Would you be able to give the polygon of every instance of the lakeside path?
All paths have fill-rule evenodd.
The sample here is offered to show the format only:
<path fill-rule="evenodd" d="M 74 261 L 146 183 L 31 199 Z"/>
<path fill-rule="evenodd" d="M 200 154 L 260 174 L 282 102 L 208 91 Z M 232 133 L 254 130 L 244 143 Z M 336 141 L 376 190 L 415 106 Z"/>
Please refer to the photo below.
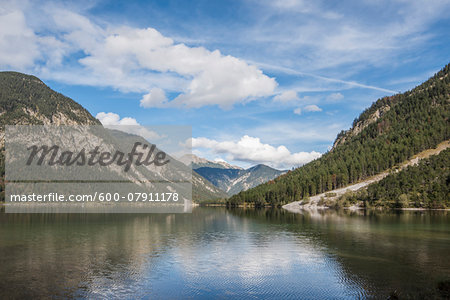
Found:
<path fill-rule="evenodd" d="M 283 206 L 283 208 L 289 211 L 294 212 L 299 212 L 302 210 L 306 210 L 325 209 L 329 207 L 324 206 L 319 206 L 318 203 L 322 197 L 328 200 L 335 200 L 344 194 L 348 191 L 356 191 L 366 187 L 372 183 L 377 182 L 381 180 L 390 174 L 393 170 L 387 170 L 357 183 L 341 188 L 329 191 L 310 197 L 309 203 L 303 205 L 302 202 L 304 201 L 298 201 L 292 202 Z M 430 157 L 430 156 L 439 154 L 442 151 L 450 147 L 450 139 L 441 143 L 434 149 L 429 149 L 421 152 L 415 155 L 409 160 L 401 164 L 394 172 L 398 172 L 412 165 L 417 165 L 420 160 Z M 329 193 L 335 193 L 336 195 L 332 197 L 325 197 Z"/>

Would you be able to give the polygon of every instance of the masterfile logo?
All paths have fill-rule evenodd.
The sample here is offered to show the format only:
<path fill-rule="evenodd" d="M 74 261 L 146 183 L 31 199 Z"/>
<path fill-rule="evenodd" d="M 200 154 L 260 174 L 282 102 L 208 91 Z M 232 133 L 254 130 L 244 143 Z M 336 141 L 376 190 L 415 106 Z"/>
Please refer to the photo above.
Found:
<path fill-rule="evenodd" d="M 177 205 L 190 203 L 192 199 L 192 169 L 180 162 L 176 158 L 190 153 L 191 149 L 187 145 L 186 141 L 191 139 L 191 128 L 186 126 L 154 126 L 150 127 L 134 126 L 115 126 L 109 129 L 99 125 L 91 126 L 30 126 L 19 125 L 5 127 L 5 155 L 6 201 L 18 205 L 22 208 L 39 207 L 38 212 L 42 212 L 42 208 L 57 207 L 59 212 L 80 212 L 77 205 L 82 204 L 82 211 L 95 207 L 94 212 L 111 212 L 119 207 L 119 212 L 179 212 L 172 209 Z M 183 207 L 182 212 L 188 211 Z"/>
<path fill-rule="evenodd" d="M 65 166 L 71 166 L 73 165 L 82 166 L 86 165 L 91 166 L 108 166 L 114 163 L 119 166 L 124 166 L 124 172 L 128 172 L 133 163 L 137 166 L 143 165 L 147 166 L 154 164 L 157 166 L 162 166 L 170 162 L 170 160 L 166 158 L 166 153 L 162 151 L 157 151 L 153 158 L 153 152 L 155 151 L 156 145 L 149 146 L 147 143 L 135 142 L 130 153 L 126 154 L 118 150 L 113 153 L 107 151 L 103 152 L 99 152 L 100 146 L 95 146 L 94 150 L 88 151 L 84 148 L 77 153 L 70 151 L 61 151 L 60 147 L 56 145 L 49 147 L 45 145 L 34 145 L 27 148 L 30 152 L 30 155 L 26 163 L 29 167 L 35 159 L 38 166 L 42 165 L 47 155 L 49 156 L 47 163 L 50 166 L 56 165 Z M 143 151 L 138 151 L 139 146 Z M 136 161 L 133 157 L 137 157 Z"/>

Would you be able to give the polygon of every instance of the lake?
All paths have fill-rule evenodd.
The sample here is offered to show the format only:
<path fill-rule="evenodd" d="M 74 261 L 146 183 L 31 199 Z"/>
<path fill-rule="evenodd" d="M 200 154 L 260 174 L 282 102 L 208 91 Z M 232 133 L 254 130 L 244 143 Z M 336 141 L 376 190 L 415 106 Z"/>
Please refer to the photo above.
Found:
<path fill-rule="evenodd" d="M 281 209 L 233 209 L 196 207 L 191 214 L 10 214 L 0 213 L 0 298 L 10 297 L 141 298 L 320 298 L 387 298 L 395 295 L 401 298 L 448 297 L 450 275 L 450 211 L 422 212 L 364 212 L 334 211 L 294 214 Z"/>

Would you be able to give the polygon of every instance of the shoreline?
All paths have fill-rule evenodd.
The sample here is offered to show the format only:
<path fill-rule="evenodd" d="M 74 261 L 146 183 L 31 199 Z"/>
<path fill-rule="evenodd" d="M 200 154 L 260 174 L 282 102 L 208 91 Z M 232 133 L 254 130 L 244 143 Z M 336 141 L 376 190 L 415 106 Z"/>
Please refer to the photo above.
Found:
<path fill-rule="evenodd" d="M 297 213 L 317 211 L 330 211 L 334 210 L 337 211 L 341 210 L 357 212 L 355 211 L 424 211 L 422 212 L 431 211 L 450 211 L 450 208 L 366 208 L 358 206 L 343 207 L 338 209 L 332 207 L 322 206 L 305 206 L 301 205 L 295 206 L 291 205 L 288 207 L 285 205 L 281 207 L 265 206 L 257 207 L 250 205 L 240 205 L 232 207 L 229 207 L 225 204 L 207 204 L 203 205 L 198 203 L 192 203 L 192 207 L 224 207 L 228 209 L 242 208 L 247 209 L 261 209 L 259 208 L 282 209 L 286 210 L 292 213 Z M 0 208 L 6 207 L 9 204 L 1 202 L 0 204 Z M 290 203 L 288 204 L 294 204 Z"/>
<path fill-rule="evenodd" d="M 344 207 L 337 209 L 331 207 L 323 206 L 305 206 L 299 204 L 297 207 L 292 205 L 288 206 L 288 205 L 283 206 L 282 208 L 292 213 L 298 213 L 315 211 L 336 210 L 359 211 L 450 211 L 450 208 L 380 208 L 369 208 L 350 206 L 352 207 Z"/>
<path fill-rule="evenodd" d="M 323 209 L 327 206 L 319 205 L 320 200 L 335 201 L 337 200 L 347 192 L 355 192 L 365 188 L 373 183 L 378 182 L 393 172 L 398 172 L 410 166 L 418 164 L 420 160 L 425 159 L 433 155 L 436 155 L 450 147 L 450 141 L 447 140 L 440 143 L 434 148 L 425 150 L 412 156 L 409 160 L 405 161 L 397 166 L 374 175 L 363 180 L 349 185 L 348 186 L 335 189 L 309 197 L 308 203 L 302 204 L 304 200 L 295 201 L 281 206 L 285 209 L 290 211 L 305 210 L 312 210 Z M 346 209 L 354 210 L 365 209 L 365 208 L 356 205 L 352 205 Z M 426 208 L 405 208 L 405 210 L 429 210 Z M 450 210 L 450 209 L 441 209 L 444 210 Z M 334 194 L 331 196 L 328 194 Z M 393 207 L 388 209 L 394 209 Z"/>

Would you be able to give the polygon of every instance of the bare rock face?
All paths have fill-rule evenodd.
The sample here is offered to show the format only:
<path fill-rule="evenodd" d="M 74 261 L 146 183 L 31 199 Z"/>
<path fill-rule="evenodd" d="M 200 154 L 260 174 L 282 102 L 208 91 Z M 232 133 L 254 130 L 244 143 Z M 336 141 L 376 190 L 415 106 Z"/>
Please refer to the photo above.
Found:
<path fill-rule="evenodd" d="M 333 145 L 332 149 L 336 148 L 339 145 L 345 143 L 346 140 L 350 139 L 355 136 L 362 132 L 366 127 L 373 123 L 374 123 L 380 118 L 387 112 L 392 108 L 388 105 L 386 105 L 381 107 L 374 112 L 368 116 L 368 118 L 358 121 L 353 127 L 346 131 L 344 131 L 343 135 L 338 136 L 335 141 Z"/>
<path fill-rule="evenodd" d="M 0 126 L 9 125 L 47 125 L 51 124 L 60 125 L 101 125 L 101 123 L 79 104 L 73 100 L 51 89 L 36 77 L 15 72 L 0 72 Z"/>
<path fill-rule="evenodd" d="M 71 126 L 78 125 L 96 125 L 101 126 L 100 121 L 95 118 L 83 107 L 73 100 L 53 90 L 49 87 L 37 77 L 16 72 L 0 72 L 0 181 L 3 185 L 4 170 L 5 132 L 5 125 L 67 125 Z M 220 198 L 225 198 L 226 194 L 196 173 L 192 171 L 192 192 L 194 196 L 194 201 L 215 199 Z M 0 185 L 0 196 L 3 189 Z M 163 170 L 168 174 L 171 170 Z M 150 174 L 146 174 L 141 176 L 146 176 Z"/>
<path fill-rule="evenodd" d="M 0 150 L 3 154 L 4 148 L 4 125 L 48 125 L 52 124 L 57 125 L 100 125 L 102 124 L 80 105 L 71 99 L 56 92 L 51 89 L 36 77 L 16 72 L 0 72 Z"/>

